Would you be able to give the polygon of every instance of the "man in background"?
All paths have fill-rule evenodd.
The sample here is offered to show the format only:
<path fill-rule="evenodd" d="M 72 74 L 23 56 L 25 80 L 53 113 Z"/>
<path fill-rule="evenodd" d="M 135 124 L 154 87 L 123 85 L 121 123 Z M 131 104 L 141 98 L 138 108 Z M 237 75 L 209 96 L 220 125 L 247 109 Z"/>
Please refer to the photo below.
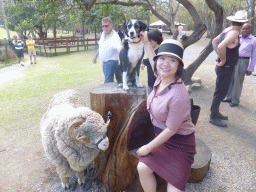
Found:
<path fill-rule="evenodd" d="M 22 65 L 20 66 L 24 66 L 24 52 L 23 48 L 24 46 L 24 42 L 21 40 L 17 39 L 17 36 L 15 35 L 13 36 L 14 40 L 13 38 L 13 43 L 15 47 L 15 51 L 17 56 L 19 60 L 19 63 Z"/>
<path fill-rule="evenodd" d="M 184 28 L 181 23 L 180 23 L 177 29 L 179 33 L 179 37 L 178 35 L 179 39 L 181 39 L 184 33 Z"/>
<path fill-rule="evenodd" d="M 256 62 L 256 39 L 251 33 L 251 25 L 247 23 L 245 23 L 241 31 L 240 40 L 239 56 L 238 63 L 235 67 L 234 73 L 226 98 L 222 101 L 225 102 L 230 102 L 230 107 L 234 107 L 238 105 L 240 102 L 240 98 L 242 90 L 245 75 L 250 76 L 254 70 L 254 69 Z"/>
<path fill-rule="evenodd" d="M 119 53 L 122 47 L 120 38 L 118 34 L 113 28 L 113 24 L 111 18 L 107 17 L 106 17 L 102 19 L 102 26 L 103 32 L 98 43 L 99 44 L 99 48 L 92 62 L 96 64 L 98 55 L 103 63 L 103 71 L 105 78 L 104 84 L 105 83 L 114 82 L 114 75 L 116 68 L 118 64 Z"/>
<path fill-rule="evenodd" d="M 223 30 L 223 32 L 215 38 L 213 39 L 212 44 L 213 47 L 218 56 L 215 70 L 217 77 L 216 81 L 216 85 L 211 106 L 210 123 L 219 127 L 227 127 L 226 123 L 222 122 L 222 120 L 228 120 L 228 117 L 221 114 L 219 110 L 220 103 L 226 96 L 229 88 L 233 73 L 234 68 L 237 64 L 239 56 L 239 46 L 240 48 L 239 39 L 239 34 L 244 24 L 248 21 L 247 17 L 247 13 L 245 10 L 238 11 L 234 16 L 229 16 L 226 18 L 232 22 L 231 26 Z"/>
<path fill-rule="evenodd" d="M 34 47 L 35 43 L 35 42 L 31 37 L 31 35 L 26 36 L 28 37 L 28 40 L 26 42 L 28 49 L 28 53 L 30 57 L 30 64 L 33 64 L 32 59 L 32 54 L 34 57 L 34 64 L 36 64 L 36 51 Z"/>

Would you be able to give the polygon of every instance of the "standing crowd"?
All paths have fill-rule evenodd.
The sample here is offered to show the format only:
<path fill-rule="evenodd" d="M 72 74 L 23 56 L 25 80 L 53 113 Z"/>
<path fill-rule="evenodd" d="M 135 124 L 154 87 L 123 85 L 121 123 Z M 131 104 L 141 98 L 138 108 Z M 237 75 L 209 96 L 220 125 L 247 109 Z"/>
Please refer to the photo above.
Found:
<path fill-rule="evenodd" d="M 34 45 L 35 45 L 35 41 L 32 39 L 31 35 L 28 35 L 27 37 L 26 44 L 21 40 L 17 38 L 17 35 L 15 35 L 13 36 L 13 40 L 12 42 L 15 48 L 15 51 L 21 65 L 22 66 L 24 66 L 24 49 L 27 44 L 28 52 L 28 53 L 30 57 L 30 64 L 33 64 L 32 59 L 32 55 L 34 58 L 34 64 L 36 64 L 36 51 Z"/>

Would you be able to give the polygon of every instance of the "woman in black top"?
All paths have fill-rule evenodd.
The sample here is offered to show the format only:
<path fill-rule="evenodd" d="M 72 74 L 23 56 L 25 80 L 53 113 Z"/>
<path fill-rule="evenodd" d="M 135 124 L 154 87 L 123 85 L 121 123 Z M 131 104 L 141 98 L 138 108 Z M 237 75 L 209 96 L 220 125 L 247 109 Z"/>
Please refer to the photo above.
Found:
<path fill-rule="evenodd" d="M 162 33 L 158 30 L 151 30 L 147 35 L 150 43 L 156 54 L 158 53 L 158 48 L 162 42 L 163 40 Z M 147 65 L 148 82 L 148 93 L 149 95 L 152 90 L 155 82 L 156 78 L 153 71 L 150 63 L 148 57 L 147 59 L 143 59 L 143 63 L 146 67 Z"/>

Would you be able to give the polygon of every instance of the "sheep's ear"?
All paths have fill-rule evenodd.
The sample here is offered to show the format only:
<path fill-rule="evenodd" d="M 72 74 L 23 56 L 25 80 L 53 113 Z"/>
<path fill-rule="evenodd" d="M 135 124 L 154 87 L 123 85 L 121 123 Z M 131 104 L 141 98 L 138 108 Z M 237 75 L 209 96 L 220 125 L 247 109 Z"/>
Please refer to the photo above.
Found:
<path fill-rule="evenodd" d="M 78 142 L 86 144 L 89 143 L 89 138 L 85 136 L 82 136 L 78 138 L 77 139 Z"/>

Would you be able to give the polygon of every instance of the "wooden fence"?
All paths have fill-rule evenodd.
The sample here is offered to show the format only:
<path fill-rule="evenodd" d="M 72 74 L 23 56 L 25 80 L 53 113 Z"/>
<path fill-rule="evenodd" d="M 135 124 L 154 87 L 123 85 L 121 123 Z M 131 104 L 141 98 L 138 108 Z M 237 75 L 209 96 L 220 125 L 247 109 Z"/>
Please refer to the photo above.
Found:
<path fill-rule="evenodd" d="M 35 47 L 37 51 L 37 54 L 43 56 L 51 56 L 63 54 L 77 51 L 81 50 L 82 47 L 84 50 L 88 50 L 90 46 L 96 49 L 97 49 L 98 46 L 97 41 L 99 39 L 92 39 L 80 37 L 61 37 L 59 38 L 51 38 L 39 39 L 35 39 Z"/>

